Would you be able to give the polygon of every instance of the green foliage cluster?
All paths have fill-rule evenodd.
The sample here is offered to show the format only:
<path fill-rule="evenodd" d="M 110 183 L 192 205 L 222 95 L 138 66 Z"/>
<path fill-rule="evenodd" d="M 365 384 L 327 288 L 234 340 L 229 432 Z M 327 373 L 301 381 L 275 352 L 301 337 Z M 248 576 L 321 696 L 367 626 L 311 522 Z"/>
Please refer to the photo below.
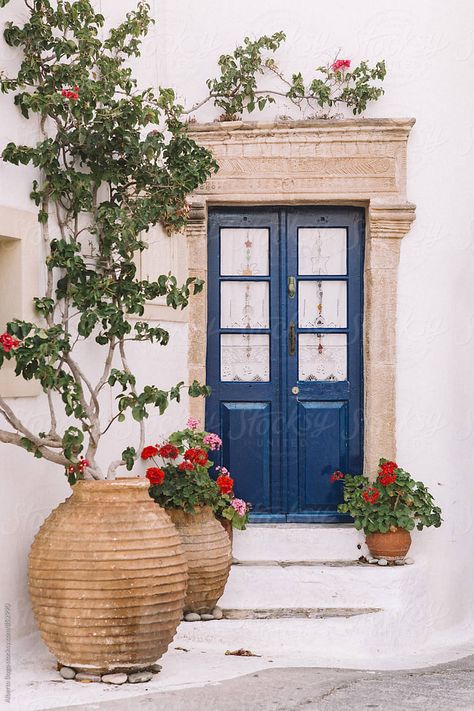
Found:
<path fill-rule="evenodd" d="M 394 528 L 399 527 L 409 531 L 413 530 L 415 526 L 419 530 L 429 526 L 439 527 L 442 521 L 440 508 L 436 506 L 433 497 L 425 485 L 420 481 L 415 481 L 410 474 L 397 465 L 393 472 L 396 476 L 395 481 L 386 485 L 381 484 L 384 479 L 380 471 L 376 481 L 372 483 L 365 475 L 345 475 L 343 482 L 344 503 L 338 506 L 338 512 L 349 514 L 354 520 L 354 524 L 357 529 L 363 529 L 365 533 L 381 532 L 385 533 Z M 372 504 L 363 497 L 367 492 L 371 495 L 376 492 L 376 501 Z M 379 468 L 388 461 L 382 458 L 379 463 Z"/>
<path fill-rule="evenodd" d="M 250 114 L 257 108 L 262 111 L 268 103 L 274 103 L 276 96 L 285 97 L 299 107 L 306 104 L 324 118 L 328 117 L 328 112 L 338 105 L 345 105 L 351 109 L 354 115 L 361 114 L 366 108 L 370 101 L 375 101 L 383 95 L 384 89 L 373 82 L 383 81 L 386 75 L 385 61 L 378 62 L 371 68 L 366 60 L 351 69 L 349 67 L 339 68 L 336 60 L 316 68 L 314 77 L 306 82 L 300 72 L 294 73 L 289 80 L 279 68 L 273 56 L 266 56 L 275 53 L 286 39 L 285 32 L 279 31 L 270 36 L 264 35 L 255 40 L 246 37 L 243 44 L 237 47 L 232 54 L 222 54 L 218 61 L 220 77 L 207 80 L 210 100 L 223 111 L 220 120 L 233 120 L 239 117 L 245 109 Z M 277 77 L 282 89 L 259 89 L 258 80 L 263 75 Z"/>
<path fill-rule="evenodd" d="M 46 254 L 46 292 L 35 299 L 38 322 L 11 320 L 6 331 L 20 340 L 19 347 L 0 351 L 0 368 L 5 360 L 14 359 L 16 375 L 40 381 L 52 408 L 58 395 L 67 416 L 77 421 L 60 433 L 52 410 L 50 432 L 32 434 L 1 404 L 2 413 L 18 433 L 16 440 L 3 431 L 3 441 L 12 441 L 67 467 L 76 464 L 83 448 L 89 465 L 87 475 L 103 476 L 95 458 L 99 441 L 115 419 L 122 421 L 128 411 L 141 423 L 152 406 L 163 412 L 171 399 L 179 400 L 183 382 L 166 392 L 151 384 L 138 391 L 124 351 L 127 340 L 167 345 L 168 331 L 142 320 L 146 302 L 162 296 L 172 308 L 185 308 L 191 295 L 202 290 L 203 282 L 191 277 L 181 286 L 170 273 L 143 280 L 137 272 L 137 256 L 146 249 L 145 233 L 159 222 L 171 232 L 183 228 L 188 215 L 186 197 L 218 168 L 210 153 L 190 138 L 172 89 L 139 89 L 127 61 L 140 55 L 140 44 L 152 21 L 148 4 L 142 2 L 102 39 L 104 17 L 94 10 L 89 0 L 34 0 L 23 26 L 7 21 L 3 36 L 8 46 L 21 50 L 22 61 L 15 76 L 0 75 L 0 91 L 14 94 L 14 102 L 24 118 L 39 121 L 41 139 L 34 145 L 8 144 L 3 151 L 3 160 L 15 165 L 33 165 L 41 177 L 33 182 L 31 196 L 38 209 Z M 92 339 L 103 348 L 101 379 L 93 385 L 74 354 L 82 340 Z M 118 390 L 116 411 L 111 422 L 100 422 L 99 396 L 105 386 Z M 137 452 L 128 447 L 120 459 L 130 469 Z M 205 395 L 209 391 L 195 383 L 189 389 L 190 396 Z"/>

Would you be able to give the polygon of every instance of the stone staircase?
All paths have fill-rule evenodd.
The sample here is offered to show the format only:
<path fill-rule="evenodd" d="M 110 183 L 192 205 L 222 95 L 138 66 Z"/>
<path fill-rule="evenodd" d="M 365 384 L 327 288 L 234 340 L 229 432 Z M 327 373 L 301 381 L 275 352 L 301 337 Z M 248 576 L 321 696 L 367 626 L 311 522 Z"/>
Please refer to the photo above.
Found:
<path fill-rule="evenodd" d="M 221 621 L 201 623 L 184 623 L 180 627 L 180 642 L 202 645 L 221 645 L 223 649 L 248 648 L 273 657 L 279 654 L 310 655 L 326 653 L 340 660 L 344 657 L 347 639 L 351 639 L 351 660 L 354 653 L 362 658 L 370 652 L 378 654 L 387 639 L 395 646 L 402 616 L 414 609 L 413 600 L 422 605 L 426 590 L 426 583 L 418 565 L 385 567 L 364 563 L 358 560 L 367 553 L 363 534 L 348 525 L 335 526 L 294 524 L 251 524 L 245 532 L 234 531 L 233 564 L 225 592 L 219 603 L 225 617 Z M 404 620 L 411 636 L 409 616 Z"/>

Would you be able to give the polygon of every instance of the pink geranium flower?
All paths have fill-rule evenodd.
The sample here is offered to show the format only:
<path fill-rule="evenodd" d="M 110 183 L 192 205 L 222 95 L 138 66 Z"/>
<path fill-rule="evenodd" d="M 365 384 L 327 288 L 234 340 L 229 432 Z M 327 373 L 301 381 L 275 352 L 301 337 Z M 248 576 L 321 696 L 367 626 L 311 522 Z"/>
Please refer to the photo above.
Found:
<path fill-rule="evenodd" d="M 222 441 L 218 435 L 213 433 L 209 433 L 204 437 L 203 442 L 208 445 L 211 450 L 219 450 L 222 445 Z"/>

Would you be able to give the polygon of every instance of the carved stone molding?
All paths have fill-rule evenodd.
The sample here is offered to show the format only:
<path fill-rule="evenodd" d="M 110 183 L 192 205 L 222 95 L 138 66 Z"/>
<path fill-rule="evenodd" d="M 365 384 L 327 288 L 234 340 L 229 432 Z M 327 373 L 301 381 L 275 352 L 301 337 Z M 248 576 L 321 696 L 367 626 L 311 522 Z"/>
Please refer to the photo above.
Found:
<path fill-rule="evenodd" d="M 408 232 L 415 217 L 415 206 L 406 199 L 406 163 L 407 141 L 415 119 L 349 119 L 340 121 L 300 121 L 268 123 L 234 122 L 192 125 L 189 132 L 197 142 L 211 150 L 221 168 L 193 195 L 188 230 L 188 259 L 191 275 L 207 279 L 207 209 L 213 205 L 257 205 L 324 204 L 361 205 L 366 207 L 366 240 L 364 296 L 365 470 L 372 473 L 380 456 L 396 457 L 396 408 L 395 399 L 397 274 L 401 238 Z M 189 325 L 189 377 L 206 381 L 206 291 L 191 301 Z M 191 413 L 203 419 L 203 402 L 191 400 Z"/>
<path fill-rule="evenodd" d="M 408 202 L 401 204 L 396 204 L 378 203 L 377 200 L 371 200 L 369 206 L 370 238 L 377 238 L 399 239 L 405 236 L 410 229 L 412 223 L 415 219 L 415 205 Z"/>

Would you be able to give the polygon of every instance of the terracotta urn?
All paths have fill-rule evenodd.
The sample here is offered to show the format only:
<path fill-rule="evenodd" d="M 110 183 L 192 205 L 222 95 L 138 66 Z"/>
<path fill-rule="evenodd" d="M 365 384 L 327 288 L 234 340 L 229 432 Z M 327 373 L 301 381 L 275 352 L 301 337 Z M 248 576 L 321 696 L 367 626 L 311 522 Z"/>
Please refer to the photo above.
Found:
<path fill-rule="evenodd" d="M 148 495 L 149 482 L 142 478 L 120 478 L 110 481 L 82 480 L 74 485 L 72 496 L 58 506 L 43 523 L 32 545 L 29 561 L 29 590 L 35 618 L 43 640 L 61 665 L 99 673 L 145 669 L 163 655 L 174 636 L 182 615 L 187 579 L 186 557 L 178 533 L 165 512 Z"/>
<path fill-rule="evenodd" d="M 224 529 L 227 533 L 229 537 L 231 545 L 231 549 L 232 548 L 233 542 L 233 526 L 231 521 L 227 519 L 222 517 L 218 517 L 218 520 Z"/>
<path fill-rule="evenodd" d="M 397 528 L 396 530 L 383 533 L 378 532 L 372 533 L 366 535 L 366 542 L 370 552 L 374 558 L 383 558 L 387 560 L 400 560 L 405 557 L 411 545 L 411 537 L 410 532 L 402 528 Z"/>
<path fill-rule="evenodd" d="M 231 548 L 229 536 L 216 518 L 210 507 L 196 507 L 194 514 L 186 513 L 180 509 L 172 509 L 168 510 L 171 519 L 179 531 L 186 553 L 188 565 L 188 584 L 184 608 L 184 612 L 209 613 L 215 607 L 217 602 L 222 595 L 229 575 L 231 562 Z"/>

